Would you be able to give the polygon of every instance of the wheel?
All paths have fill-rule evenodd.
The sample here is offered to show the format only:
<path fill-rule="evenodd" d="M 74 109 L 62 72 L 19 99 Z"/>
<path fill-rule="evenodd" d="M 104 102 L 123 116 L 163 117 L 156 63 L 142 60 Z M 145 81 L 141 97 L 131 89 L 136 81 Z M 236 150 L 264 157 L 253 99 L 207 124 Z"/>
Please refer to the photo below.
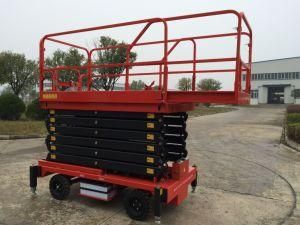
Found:
<path fill-rule="evenodd" d="M 130 192 L 125 196 L 124 205 L 125 209 L 129 217 L 135 220 L 145 220 L 148 215 L 150 208 L 150 195 L 148 192 L 140 190 L 134 190 Z"/>
<path fill-rule="evenodd" d="M 71 183 L 69 178 L 59 174 L 52 177 L 49 184 L 50 194 L 51 192 L 52 197 L 58 200 L 63 200 L 67 198 L 70 192 Z"/>

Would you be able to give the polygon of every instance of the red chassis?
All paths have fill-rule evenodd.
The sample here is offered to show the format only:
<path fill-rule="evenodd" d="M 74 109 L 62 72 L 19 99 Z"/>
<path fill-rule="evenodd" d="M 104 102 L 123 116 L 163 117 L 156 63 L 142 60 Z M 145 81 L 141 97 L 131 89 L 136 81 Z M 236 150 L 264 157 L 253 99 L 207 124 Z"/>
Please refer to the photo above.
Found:
<path fill-rule="evenodd" d="M 109 173 L 106 173 L 104 170 L 80 166 L 70 164 L 60 163 L 43 160 L 39 160 L 38 165 L 30 167 L 30 187 L 34 193 L 36 190 L 38 177 L 44 177 L 53 174 L 64 175 L 62 176 L 70 177 L 74 180 L 80 181 L 81 179 L 111 184 L 121 187 L 128 187 L 137 190 L 141 190 L 154 196 L 154 213 L 156 222 L 160 222 L 161 208 L 161 203 L 178 205 L 188 196 L 188 186 L 191 185 L 193 192 L 196 188 L 197 184 L 197 169 L 195 166 L 191 167 L 189 165 L 189 160 L 185 160 L 180 162 L 176 162 L 169 165 L 169 172 L 170 178 L 165 178 L 158 180 L 155 179 L 151 180 L 128 176 Z"/>
<path fill-rule="evenodd" d="M 220 11 L 165 18 L 155 18 L 122 23 L 49 34 L 43 37 L 40 43 L 40 98 L 41 106 L 46 109 L 100 110 L 105 111 L 120 111 L 168 113 L 192 110 L 196 103 L 243 104 L 248 104 L 250 96 L 250 83 L 252 56 L 252 30 L 244 14 L 231 10 Z M 104 31 L 108 29 L 141 26 L 145 26 L 130 44 L 90 49 L 54 38 L 94 31 Z M 236 32 L 194 36 L 185 36 L 174 39 L 169 38 L 170 29 L 168 25 L 175 21 L 189 21 L 193 19 L 218 16 L 233 16 L 236 20 Z M 45 57 L 46 45 L 50 42 L 78 49 L 86 53 L 87 64 L 79 66 L 60 66 L 48 69 L 45 65 Z M 229 37 L 236 37 L 235 46 L 231 47 L 236 50 L 236 55 L 222 58 L 198 58 L 198 43 L 203 40 L 228 38 Z M 219 74 L 234 73 L 234 91 L 196 91 L 196 80 L 199 75 L 210 73 Z M 155 45 L 163 46 L 163 54 L 160 60 L 129 62 L 129 54 L 132 49 Z M 115 63 L 95 64 L 92 59 L 94 53 L 113 48 L 126 48 L 126 61 L 122 63 Z M 93 81 L 99 77 L 121 77 L 124 81 L 124 90 L 120 91 L 93 90 Z M 182 74 L 191 75 L 191 91 L 174 91 L 168 85 L 170 78 Z M 130 89 L 130 79 L 143 76 L 150 77 L 157 80 L 157 90 L 147 87 L 142 91 L 135 91 Z M 188 42 L 192 44 L 191 54 L 194 58 L 185 60 L 169 60 L 169 57 L 181 42 Z M 142 37 L 153 24 L 163 24 L 163 40 L 153 40 L 146 42 L 139 42 Z M 97 68 L 108 68 L 125 67 L 123 74 L 97 74 Z M 61 71 L 72 71 L 77 77 L 76 81 L 63 82 L 60 78 Z M 246 62 L 241 55 L 241 46 L 245 36 L 248 41 Z M 169 69 L 173 66 L 183 66 L 191 66 L 192 70 Z M 234 64 L 233 68 L 218 68 L 219 63 L 227 63 Z M 209 65 L 211 69 L 200 70 L 196 67 L 203 68 L 202 64 Z M 245 85 L 243 88 L 241 82 L 243 72 L 245 76 Z M 45 85 L 51 85 L 50 89 L 45 90 Z M 145 72 L 145 68 L 149 70 L 153 72 Z M 62 91 L 68 89 L 73 91 Z"/>
<path fill-rule="evenodd" d="M 161 179 L 160 181 L 143 179 L 134 177 L 114 174 L 106 173 L 104 170 L 68 164 L 54 162 L 43 160 L 38 160 L 39 172 L 39 177 L 43 177 L 52 174 L 61 174 L 66 175 L 72 177 L 83 178 L 85 179 L 99 181 L 112 184 L 148 191 L 154 194 L 155 188 L 159 187 L 162 191 L 166 193 L 165 203 L 170 204 L 178 205 L 186 198 L 188 190 L 188 186 L 197 178 L 197 171 L 195 167 L 188 167 L 188 160 L 184 161 L 182 166 L 178 167 L 178 163 L 173 163 L 175 164 L 175 168 L 172 172 L 177 174 L 173 174 L 174 179 Z M 171 171 L 174 166 L 170 166 L 169 168 Z"/>

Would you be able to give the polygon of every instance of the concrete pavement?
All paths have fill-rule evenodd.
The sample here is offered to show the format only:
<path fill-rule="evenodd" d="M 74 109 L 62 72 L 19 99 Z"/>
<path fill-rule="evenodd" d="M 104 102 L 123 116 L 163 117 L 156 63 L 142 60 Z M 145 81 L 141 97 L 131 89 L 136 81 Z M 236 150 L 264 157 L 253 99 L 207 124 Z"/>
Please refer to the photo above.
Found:
<path fill-rule="evenodd" d="M 196 193 L 190 194 L 187 200 L 178 207 L 164 206 L 162 213 L 162 224 L 183 225 L 244 225 L 248 224 L 267 225 L 275 224 L 300 225 L 300 198 L 300 154 L 279 145 L 284 108 L 280 107 L 260 108 L 245 107 L 233 112 L 200 117 L 190 119 L 188 127 L 189 134 L 188 143 L 189 157 L 192 163 L 198 164 L 199 170 L 199 186 Z M 37 195 L 33 196 L 30 192 L 28 186 L 28 165 L 45 156 L 46 152 L 43 139 L 29 139 L 25 140 L 14 140 L 0 141 L 0 224 L 13 225 L 22 224 L 55 224 L 124 225 L 153 224 L 152 216 L 145 222 L 137 222 L 129 219 L 123 209 L 121 195 L 109 203 L 83 198 L 77 195 L 78 185 L 74 187 L 69 200 L 60 202 L 51 198 L 48 189 L 49 178 L 44 178 L 39 180 Z"/>

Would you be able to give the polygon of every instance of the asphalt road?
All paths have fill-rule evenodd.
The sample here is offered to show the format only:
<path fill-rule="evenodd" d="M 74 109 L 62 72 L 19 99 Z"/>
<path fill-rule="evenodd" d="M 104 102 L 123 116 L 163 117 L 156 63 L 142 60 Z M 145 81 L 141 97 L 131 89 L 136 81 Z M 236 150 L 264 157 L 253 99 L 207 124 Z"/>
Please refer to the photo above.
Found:
<path fill-rule="evenodd" d="M 281 125 L 284 111 L 283 107 L 253 108 L 249 107 L 226 113 L 194 118 L 189 119 L 188 132 L 189 132 L 188 143 L 189 157 L 191 162 L 197 164 L 199 169 L 199 185 L 196 193 L 191 194 L 183 204 L 177 207 L 164 206 L 162 212 L 162 224 L 183 225 L 242 225 L 251 224 L 264 225 L 275 224 L 300 225 L 300 154 L 280 145 L 279 141 L 282 130 Z M 43 139 L 30 139 L 26 140 L 18 140 L 0 141 L 0 224 L 11 225 L 25 225 L 29 224 L 50 225 L 70 224 L 109 225 L 124 225 L 153 224 L 152 216 L 145 222 L 137 222 L 129 219 L 123 209 L 122 202 L 122 194 L 110 202 L 102 202 L 77 196 L 78 186 L 74 187 L 68 201 L 58 201 L 51 198 L 48 189 L 49 178 L 44 178 L 39 180 L 37 195 L 32 195 L 28 187 L 28 166 L 46 155 L 46 150 Z"/>

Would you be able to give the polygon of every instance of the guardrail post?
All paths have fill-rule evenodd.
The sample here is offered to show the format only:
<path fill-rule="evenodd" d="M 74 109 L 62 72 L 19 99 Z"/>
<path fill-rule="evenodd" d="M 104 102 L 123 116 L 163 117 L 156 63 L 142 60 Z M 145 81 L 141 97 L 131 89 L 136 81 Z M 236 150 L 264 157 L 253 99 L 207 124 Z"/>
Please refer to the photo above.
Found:
<path fill-rule="evenodd" d="M 238 17 L 237 34 L 237 41 L 236 58 L 236 62 L 235 83 L 234 88 L 235 96 L 235 100 L 237 104 L 238 102 L 239 90 L 240 86 L 240 82 L 241 70 L 240 71 L 241 65 L 241 60 L 240 51 L 241 43 L 241 39 L 242 25 L 241 27 L 242 19 L 240 13 Z"/>

